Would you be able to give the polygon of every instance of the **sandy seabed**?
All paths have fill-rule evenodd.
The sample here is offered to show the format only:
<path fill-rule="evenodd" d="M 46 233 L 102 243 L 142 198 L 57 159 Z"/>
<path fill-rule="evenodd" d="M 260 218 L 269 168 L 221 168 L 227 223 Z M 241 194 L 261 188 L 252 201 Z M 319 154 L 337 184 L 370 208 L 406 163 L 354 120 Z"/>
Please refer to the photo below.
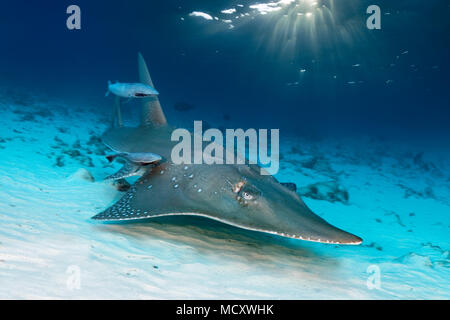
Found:
<path fill-rule="evenodd" d="M 303 198 L 311 209 L 331 223 L 364 239 L 361 246 L 344 246 L 317 244 L 246 231 L 201 218 L 178 217 L 164 218 L 138 223 L 106 224 L 90 220 L 92 216 L 114 203 L 122 195 L 112 184 L 103 181 L 104 177 L 118 170 L 120 164 L 109 164 L 104 156 L 107 151 L 98 138 L 109 123 L 108 114 L 100 114 L 93 108 L 75 108 L 56 101 L 3 89 L 0 93 L 0 257 L 0 299 L 101 299 L 280 299 L 450 299 L 450 175 L 449 153 L 416 150 L 411 146 L 370 138 L 356 138 L 350 142 L 327 139 L 312 141 L 305 138 L 284 137 L 281 141 L 281 169 L 276 177 L 279 181 L 296 183 Z"/>

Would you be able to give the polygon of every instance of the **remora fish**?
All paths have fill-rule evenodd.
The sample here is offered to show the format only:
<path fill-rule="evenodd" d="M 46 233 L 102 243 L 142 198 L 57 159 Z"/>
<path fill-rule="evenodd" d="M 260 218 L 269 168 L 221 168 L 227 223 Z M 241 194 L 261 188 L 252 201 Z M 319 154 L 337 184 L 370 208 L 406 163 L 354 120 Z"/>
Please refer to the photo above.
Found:
<path fill-rule="evenodd" d="M 143 175 L 152 168 L 151 164 L 155 164 L 162 160 L 161 156 L 153 153 L 147 152 L 140 152 L 134 153 L 126 152 L 122 152 L 111 155 L 106 156 L 109 162 L 115 161 L 113 160 L 118 157 L 125 159 L 126 161 L 122 168 L 116 173 L 105 178 L 105 180 L 115 180 L 122 179 L 133 176 Z"/>
<path fill-rule="evenodd" d="M 310 210 L 295 191 L 292 185 L 284 186 L 271 176 L 261 175 L 259 166 L 253 165 L 176 165 L 169 160 L 174 142 L 170 139 L 173 128 L 168 125 L 157 96 L 143 100 L 141 125 L 137 127 L 112 127 L 103 134 L 102 140 L 113 149 L 125 152 L 153 152 L 168 160 L 162 163 L 140 178 L 118 202 L 97 215 L 92 219 L 110 221 L 135 220 L 174 215 L 189 215 L 205 217 L 244 229 L 274 234 L 285 237 L 332 244 L 360 244 L 362 239 L 330 224 Z M 153 86 L 146 64 L 140 53 L 138 57 L 140 81 Z"/>
<path fill-rule="evenodd" d="M 111 92 L 117 96 L 125 98 L 143 98 L 151 96 L 158 95 L 158 91 L 151 86 L 146 84 L 140 83 L 120 83 L 118 82 L 113 84 L 108 80 L 108 90 L 106 96 Z"/>
<path fill-rule="evenodd" d="M 124 152 L 120 152 L 122 153 L 118 153 L 111 155 L 106 156 L 109 162 L 112 162 L 115 158 L 120 157 L 132 162 L 143 165 L 152 163 L 160 161 L 162 159 L 159 155 L 149 152 L 138 152 L 134 153 Z"/>

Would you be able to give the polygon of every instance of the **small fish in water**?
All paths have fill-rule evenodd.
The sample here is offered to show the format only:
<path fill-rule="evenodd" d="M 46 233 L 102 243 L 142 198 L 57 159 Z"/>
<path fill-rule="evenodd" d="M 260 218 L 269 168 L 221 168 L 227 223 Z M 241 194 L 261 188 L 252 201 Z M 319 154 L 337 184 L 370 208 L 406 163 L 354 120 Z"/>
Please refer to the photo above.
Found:
<path fill-rule="evenodd" d="M 157 90 L 155 90 L 152 86 L 141 83 L 123 83 L 117 82 L 113 84 L 108 80 L 108 90 L 105 96 L 108 96 L 110 92 L 120 97 L 127 98 L 143 98 L 151 96 L 154 96 L 159 94 Z"/>
<path fill-rule="evenodd" d="M 120 157 L 125 159 L 126 160 L 134 163 L 143 165 L 152 163 L 160 161 L 162 158 L 158 155 L 153 153 L 147 152 L 132 153 L 124 152 L 120 152 L 122 153 L 118 153 L 106 156 L 109 162 L 112 162 L 115 158 Z"/>
<path fill-rule="evenodd" d="M 126 160 L 126 162 L 120 170 L 114 174 L 109 176 L 104 179 L 109 180 L 116 180 L 123 179 L 129 177 L 136 176 L 140 176 L 146 174 L 153 166 L 155 164 L 162 160 L 162 157 L 156 154 L 148 152 L 140 153 L 131 153 L 123 152 L 110 155 L 106 156 L 109 162 L 113 162 L 115 158 L 120 157 Z"/>

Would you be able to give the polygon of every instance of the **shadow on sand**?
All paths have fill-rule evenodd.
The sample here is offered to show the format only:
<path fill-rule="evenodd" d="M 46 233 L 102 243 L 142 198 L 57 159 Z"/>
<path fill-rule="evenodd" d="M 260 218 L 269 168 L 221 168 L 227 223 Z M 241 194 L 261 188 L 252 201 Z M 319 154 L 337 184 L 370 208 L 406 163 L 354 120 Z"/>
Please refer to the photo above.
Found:
<path fill-rule="evenodd" d="M 313 266 L 316 271 L 320 272 L 320 265 L 324 268 L 323 272 L 338 267 L 338 259 L 324 253 L 321 247 L 326 245 L 305 242 L 300 240 L 290 239 L 263 233 L 245 230 L 201 217 L 189 216 L 169 216 L 130 222 L 102 223 L 93 222 L 95 228 L 100 232 L 107 232 L 119 234 L 133 239 L 140 242 L 159 243 L 164 242 L 168 244 L 191 249 L 203 256 L 212 258 L 220 256 L 222 258 L 236 260 L 246 263 L 255 263 L 290 266 L 297 266 L 303 269 Z"/>

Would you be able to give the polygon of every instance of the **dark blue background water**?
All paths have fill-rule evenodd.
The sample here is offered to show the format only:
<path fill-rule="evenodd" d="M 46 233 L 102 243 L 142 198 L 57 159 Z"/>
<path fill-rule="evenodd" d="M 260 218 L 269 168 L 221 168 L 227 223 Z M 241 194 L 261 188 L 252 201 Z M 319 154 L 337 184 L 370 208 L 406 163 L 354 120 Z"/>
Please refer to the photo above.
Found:
<path fill-rule="evenodd" d="M 450 8 L 447 1 L 430 0 L 368 1 L 347 0 L 317 1 L 329 8 L 308 21 L 306 17 L 296 18 L 296 13 L 288 10 L 234 21 L 234 30 L 224 23 L 188 16 L 191 11 L 202 11 L 221 18 L 230 18 L 219 12 L 240 3 L 245 5 L 241 12 L 249 12 L 248 6 L 257 1 L 81 1 L 21 1 L 3 1 L 0 10 L 0 83 L 40 92 L 78 103 L 94 103 L 100 107 L 109 108 L 110 100 L 104 98 L 107 80 L 136 81 L 136 52 L 141 51 L 146 58 L 163 106 L 173 110 L 173 104 L 180 101 L 195 105 L 197 113 L 230 115 L 233 123 L 249 127 L 280 128 L 286 132 L 305 134 L 313 133 L 390 136 L 409 136 L 412 142 L 419 138 L 443 144 L 450 140 L 449 72 Z M 82 12 L 82 31 L 69 31 L 66 27 L 66 7 L 71 4 L 80 5 Z M 368 30 L 365 25 L 367 7 L 370 3 L 380 5 L 382 12 L 382 30 Z M 177 113 L 181 117 L 190 117 L 188 113 Z"/>

